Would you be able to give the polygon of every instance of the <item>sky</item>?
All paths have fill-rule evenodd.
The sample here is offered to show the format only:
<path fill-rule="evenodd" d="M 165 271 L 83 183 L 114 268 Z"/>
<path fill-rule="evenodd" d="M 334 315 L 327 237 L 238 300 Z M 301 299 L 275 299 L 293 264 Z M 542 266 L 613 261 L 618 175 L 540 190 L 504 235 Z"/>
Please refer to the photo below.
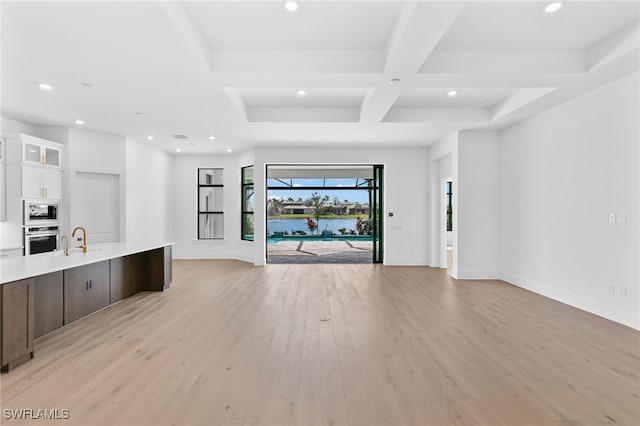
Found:
<path fill-rule="evenodd" d="M 301 197 L 304 200 L 310 198 L 313 192 L 318 192 L 321 196 L 328 195 L 331 202 L 336 197 L 341 201 L 347 200 L 351 202 L 357 202 L 363 204 L 368 203 L 368 192 L 365 185 L 362 190 L 328 190 L 290 189 L 282 190 L 268 189 L 267 198 L 282 198 L 286 199 L 290 197 L 296 200 Z M 343 187 L 355 187 L 355 179 L 325 179 L 324 186 Z M 305 186 L 323 186 L 323 179 L 293 179 L 293 188 L 302 188 Z M 278 186 L 285 187 L 285 184 L 278 182 L 273 179 L 269 179 L 267 183 L 270 186 Z M 361 178 L 358 182 L 362 182 Z"/>

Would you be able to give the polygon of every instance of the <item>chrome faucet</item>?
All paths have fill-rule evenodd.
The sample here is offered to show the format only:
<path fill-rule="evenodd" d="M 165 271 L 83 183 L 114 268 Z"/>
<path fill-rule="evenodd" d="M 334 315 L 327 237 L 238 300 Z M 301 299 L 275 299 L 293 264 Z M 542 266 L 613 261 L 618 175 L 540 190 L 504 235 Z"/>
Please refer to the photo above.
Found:
<path fill-rule="evenodd" d="M 82 248 L 83 253 L 86 253 L 87 251 L 86 233 L 86 229 L 83 227 L 79 226 L 75 228 L 74 228 L 72 232 L 71 237 L 74 238 L 75 236 L 76 231 L 81 230 L 83 233 L 83 245 L 78 247 Z"/>
<path fill-rule="evenodd" d="M 60 243 L 62 243 L 63 239 L 65 243 L 64 246 L 64 252 L 65 256 L 69 256 L 69 244 L 67 235 L 62 235 L 60 238 Z"/>

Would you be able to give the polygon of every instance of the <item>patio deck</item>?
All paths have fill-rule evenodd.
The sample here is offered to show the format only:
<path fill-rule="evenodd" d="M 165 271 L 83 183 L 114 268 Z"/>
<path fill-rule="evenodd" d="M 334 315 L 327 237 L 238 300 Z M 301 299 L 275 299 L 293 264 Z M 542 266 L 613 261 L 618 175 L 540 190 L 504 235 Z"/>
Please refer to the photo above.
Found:
<path fill-rule="evenodd" d="M 287 264 L 291 263 L 298 264 L 361 264 L 372 263 L 373 253 L 372 255 L 373 246 L 372 241 L 280 241 L 267 245 L 267 263 L 272 264 Z"/>

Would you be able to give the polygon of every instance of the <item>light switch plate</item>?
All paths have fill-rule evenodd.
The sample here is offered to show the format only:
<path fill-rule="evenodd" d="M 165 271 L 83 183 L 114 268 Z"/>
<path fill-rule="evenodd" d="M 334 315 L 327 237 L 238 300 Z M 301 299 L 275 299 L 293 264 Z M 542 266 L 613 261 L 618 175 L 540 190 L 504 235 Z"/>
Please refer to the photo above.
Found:
<path fill-rule="evenodd" d="M 620 223 L 624 223 L 622 224 L 626 223 L 626 214 L 621 214 L 618 216 L 619 222 Z"/>
<path fill-rule="evenodd" d="M 609 216 L 609 222 L 612 223 L 616 223 L 616 214 L 614 213 L 610 213 Z"/>

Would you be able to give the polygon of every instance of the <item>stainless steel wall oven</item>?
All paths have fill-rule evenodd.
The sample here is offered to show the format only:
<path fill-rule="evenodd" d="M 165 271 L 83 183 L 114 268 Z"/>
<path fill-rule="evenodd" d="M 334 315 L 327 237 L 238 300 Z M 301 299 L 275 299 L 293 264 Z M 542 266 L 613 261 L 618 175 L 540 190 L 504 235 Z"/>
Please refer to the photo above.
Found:
<path fill-rule="evenodd" d="M 56 251 L 58 246 L 59 227 L 55 224 L 50 226 L 43 226 L 35 227 L 31 226 L 25 227 L 24 238 L 25 255 L 31 255 L 48 252 Z"/>

